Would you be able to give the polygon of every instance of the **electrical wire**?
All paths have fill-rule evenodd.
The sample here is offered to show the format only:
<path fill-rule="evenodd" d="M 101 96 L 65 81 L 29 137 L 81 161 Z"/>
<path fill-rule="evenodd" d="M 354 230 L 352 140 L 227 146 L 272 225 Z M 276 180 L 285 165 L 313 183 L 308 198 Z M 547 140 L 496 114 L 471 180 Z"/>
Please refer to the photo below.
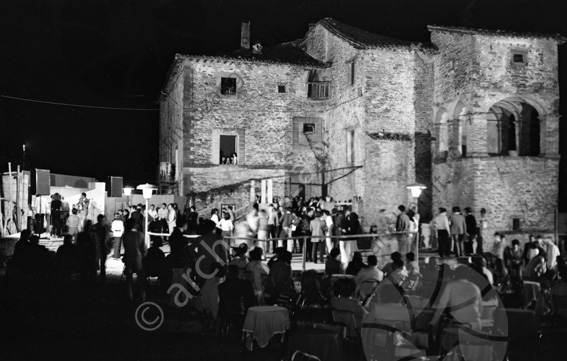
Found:
<path fill-rule="evenodd" d="M 151 108 L 137 108 L 115 107 L 111 107 L 97 106 L 77 104 L 64 103 L 39 100 L 26 98 L 17 97 L 5 95 L 0 95 L 1 98 L 30 102 L 37 103 L 54 105 L 74 107 L 96 109 L 110 110 L 133 111 L 160 111 L 156 107 L 155 109 Z"/>

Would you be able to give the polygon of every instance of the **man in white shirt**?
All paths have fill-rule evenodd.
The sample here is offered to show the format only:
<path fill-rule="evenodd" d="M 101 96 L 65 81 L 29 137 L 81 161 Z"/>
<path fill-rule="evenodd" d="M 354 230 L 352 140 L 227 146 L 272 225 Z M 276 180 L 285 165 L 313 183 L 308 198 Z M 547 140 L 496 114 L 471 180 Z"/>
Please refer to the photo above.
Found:
<path fill-rule="evenodd" d="M 450 228 L 449 223 L 447 216 L 447 211 L 444 207 L 439 208 L 439 213 L 434 219 L 431 224 L 433 228 L 437 233 L 438 245 L 438 250 L 440 257 L 449 256 L 451 248 L 451 243 L 449 237 L 449 232 Z"/>
<path fill-rule="evenodd" d="M 122 244 L 121 245 L 122 238 L 124 231 L 124 223 L 120 215 L 121 214 L 117 212 L 113 221 L 111 225 L 111 229 L 113 236 L 113 248 L 114 252 L 113 257 L 115 259 L 120 259 L 121 248 Z"/>
<path fill-rule="evenodd" d="M 151 218 L 148 219 L 148 222 L 152 222 L 152 221 L 156 220 L 157 216 L 157 212 L 154 204 L 151 204 L 149 209 L 148 214 Z"/>

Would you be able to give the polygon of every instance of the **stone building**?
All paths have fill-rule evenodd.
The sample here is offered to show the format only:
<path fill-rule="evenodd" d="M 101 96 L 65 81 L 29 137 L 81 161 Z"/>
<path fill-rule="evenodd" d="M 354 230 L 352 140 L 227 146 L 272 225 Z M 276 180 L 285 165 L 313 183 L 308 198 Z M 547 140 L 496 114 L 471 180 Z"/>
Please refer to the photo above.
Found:
<path fill-rule="evenodd" d="M 160 117 L 160 160 L 175 164 L 174 178 L 180 194 L 190 195 L 201 209 L 210 209 L 227 203 L 246 208 L 257 193 L 265 203 L 275 195 L 332 196 L 336 201 L 358 200 L 358 209 L 367 224 L 373 223 L 380 209 L 394 210 L 398 205 L 414 202 L 405 186 L 416 181 L 428 187 L 419 199 L 419 211 L 425 221 L 438 206 L 471 206 L 476 212 L 485 207 L 492 217 L 491 228 L 503 230 L 515 228 L 550 230 L 552 226 L 558 187 L 558 103 L 557 45 L 564 41 L 563 37 L 430 26 L 432 43 L 422 44 L 387 38 L 326 18 L 311 26 L 303 39 L 273 47 L 250 46 L 250 23 L 243 23 L 240 49 L 223 57 L 176 55 L 162 93 Z M 237 164 L 220 164 L 223 155 L 237 153 Z"/>

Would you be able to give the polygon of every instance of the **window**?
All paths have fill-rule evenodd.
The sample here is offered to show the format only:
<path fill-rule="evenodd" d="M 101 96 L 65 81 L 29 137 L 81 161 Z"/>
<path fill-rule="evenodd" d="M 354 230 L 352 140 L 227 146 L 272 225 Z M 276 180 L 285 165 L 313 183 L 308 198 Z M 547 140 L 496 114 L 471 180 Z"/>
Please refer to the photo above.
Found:
<path fill-rule="evenodd" d="M 347 164 L 354 165 L 355 161 L 355 150 L 354 146 L 355 138 L 355 134 L 354 130 L 347 130 L 347 140 L 346 145 L 347 143 L 346 156 L 347 156 L 346 160 Z"/>
<path fill-rule="evenodd" d="M 214 165 L 223 164 L 233 164 L 241 165 L 245 164 L 246 159 L 245 154 L 245 129 L 223 128 L 217 128 L 215 129 L 211 129 L 211 141 L 210 164 Z"/>
<path fill-rule="evenodd" d="M 303 126 L 303 133 L 313 133 L 315 130 L 315 124 L 311 123 L 304 123 Z"/>
<path fill-rule="evenodd" d="M 524 61 L 524 55 L 522 54 L 513 54 L 513 62 L 516 63 L 523 63 Z"/>
<path fill-rule="evenodd" d="M 236 78 L 228 77 L 222 77 L 221 80 L 221 94 L 226 95 L 232 95 L 236 94 L 236 89 L 237 91 L 236 84 Z"/>
<path fill-rule="evenodd" d="M 237 160 L 236 145 L 236 135 L 220 135 L 220 155 L 219 153 L 220 164 L 238 164 Z"/>
<path fill-rule="evenodd" d="M 512 50 L 511 55 L 511 64 L 514 66 L 519 66 L 526 65 L 527 63 L 527 51 L 523 50 Z"/>
<path fill-rule="evenodd" d="M 328 99 L 330 91 L 329 92 L 330 87 L 330 83 L 326 81 L 322 81 L 318 82 L 308 82 L 308 98 L 315 99 Z"/>
<path fill-rule="evenodd" d="M 285 85 L 278 85 L 278 93 L 286 93 L 286 89 Z"/>
<path fill-rule="evenodd" d="M 347 74 L 348 84 L 353 85 L 354 85 L 355 81 L 355 61 L 354 59 L 352 60 L 347 62 Z"/>

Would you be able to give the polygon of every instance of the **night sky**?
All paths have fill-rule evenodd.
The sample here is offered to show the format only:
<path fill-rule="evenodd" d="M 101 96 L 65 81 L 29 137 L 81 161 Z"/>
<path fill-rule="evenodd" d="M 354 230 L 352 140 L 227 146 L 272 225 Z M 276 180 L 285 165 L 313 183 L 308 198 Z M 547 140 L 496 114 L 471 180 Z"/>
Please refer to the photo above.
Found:
<path fill-rule="evenodd" d="M 66 106 L 0 98 L 0 170 L 7 171 L 7 161 L 14 166 L 22 163 L 22 143 L 27 145 L 25 168 L 49 169 L 54 173 L 90 176 L 106 182 L 108 176 L 123 176 L 126 183 L 154 182 L 158 158 L 158 97 L 175 53 L 190 54 L 212 54 L 236 49 L 239 45 L 240 22 L 251 20 L 251 38 L 267 46 L 303 37 L 309 25 L 326 16 L 383 35 L 406 40 L 429 41 L 428 24 L 460 26 L 567 34 L 567 0 L 176 0 L 97 0 L 1 0 L 0 5 L 0 92 L 2 96 L 23 98 L 41 101 L 99 107 L 93 108 Z M 561 113 L 565 114 L 567 99 L 567 44 L 560 47 L 562 98 Z"/>

